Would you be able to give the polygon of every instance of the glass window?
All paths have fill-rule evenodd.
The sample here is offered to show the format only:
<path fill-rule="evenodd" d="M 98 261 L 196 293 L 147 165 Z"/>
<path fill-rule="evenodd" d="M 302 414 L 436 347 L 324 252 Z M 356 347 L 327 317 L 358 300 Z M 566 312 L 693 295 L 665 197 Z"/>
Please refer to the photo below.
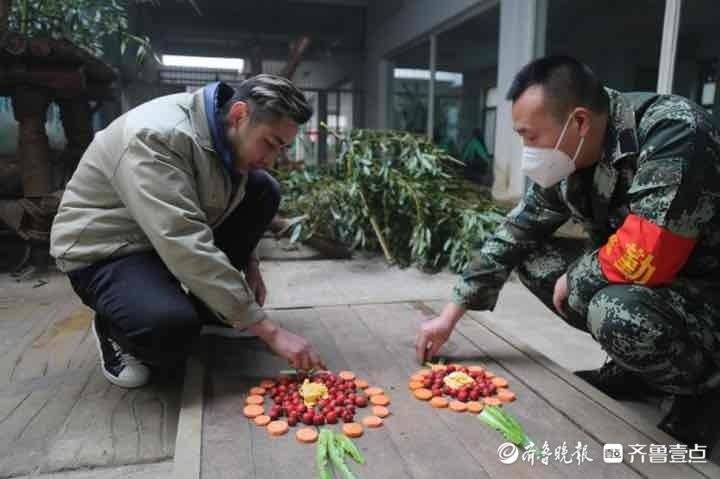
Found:
<path fill-rule="evenodd" d="M 564 54 L 573 56 L 589 65 L 607 86 L 622 91 L 656 91 L 665 4 L 665 0 L 610 0 L 598 1 L 550 0 L 548 5 L 546 51 L 547 55 Z"/>
<path fill-rule="evenodd" d="M 495 6 L 437 35 L 437 68 L 435 84 L 434 133 L 435 143 L 466 164 L 466 174 L 475 181 L 488 186 L 492 185 L 492 159 L 491 154 L 495 131 L 496 86 L 498 71 L 499 21 L 499 6 Z"/>
<path fill-rule="evenodd" d="M 429 41 L 427 40 L 391 59 L 393 66 L 390 91 L 391 93 L 390 104 L 391 128 L 421 134 L 425 134 L 427 129 L 428 101 L 430 76 L 429 65 Z"/>
<path fill-rule="evenodd" d="M 672 92 L 686 97 L 703 106 L 717 118 L 720 118 L 720 95 L 718 91 L 720 80 L 720 37 L 717 32 L 720 15 L 720 4 L 715 0 L 694 0 L 683 2 L 681 13 Z"/>

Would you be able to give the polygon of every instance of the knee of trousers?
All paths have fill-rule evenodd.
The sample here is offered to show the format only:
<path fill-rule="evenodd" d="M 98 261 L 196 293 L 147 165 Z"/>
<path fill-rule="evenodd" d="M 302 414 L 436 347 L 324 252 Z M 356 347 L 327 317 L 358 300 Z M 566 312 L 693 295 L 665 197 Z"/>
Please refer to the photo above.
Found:
<path fill-rule="evenodd" d="M 143 325 L 136 330 L 141 334 L 145 332 L 156 338 L 169 337 L 177 337 L 192 336 L 198 334 L 202 326 L 202 320 L 194 307 L 189 302 L 181 305 L 155 304 L 149 307 L 140 308 L 134 313 L 138 315 L 137 324 Z"/>
<path fill-rule="evenodd" d="M 654 297 L 648 288 L 634 285 L 611 285 L 602 289 L 594 295 L 589 304 L 587 322 L 591 334 L 612 358 L 628 365 L 636 364 L 640 367 L 646 362 L 652 362 L 665 352 L 669 352 L 672 341 L 672 335 L 667 323 L 659 315 L 658 309 L 652 305 L 660 299 Z"/>
<path fill-rule="evenodd" d="M 261 170 L 251 172 L 254 176 L 253 181 L 257 184 L 260 191 L 260 196 L 265 207 L 270 211 L 275 212 L 278 210 L 281 198 L 281 188 L 280 184 L 273 176 L 266 172 Z"/>

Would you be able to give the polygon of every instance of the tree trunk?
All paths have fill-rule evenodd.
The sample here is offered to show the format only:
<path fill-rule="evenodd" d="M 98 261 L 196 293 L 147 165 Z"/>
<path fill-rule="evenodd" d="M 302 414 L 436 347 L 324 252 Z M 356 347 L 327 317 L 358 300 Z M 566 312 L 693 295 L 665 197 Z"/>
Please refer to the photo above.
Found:
<path fill-rule="evenodd" d="M 301 36 L 298 40 L 292 43 L 290 50 L 289 60 L 279 75 L 291 80 L 302 60 L 303 55 L 310 45 L 311 41 L 310 37 L 306 36 Z"/>
<path fill-rule="evenodd" d="M 8 28 L 9 17 L 12 5 L 12 0 L 0 0 L 0 37 Z"/>

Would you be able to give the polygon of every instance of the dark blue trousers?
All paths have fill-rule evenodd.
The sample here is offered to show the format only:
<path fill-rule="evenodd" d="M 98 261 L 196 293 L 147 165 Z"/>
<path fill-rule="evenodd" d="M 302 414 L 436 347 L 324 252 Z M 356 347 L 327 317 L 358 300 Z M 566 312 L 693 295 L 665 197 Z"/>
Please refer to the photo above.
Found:
<path fill-rule="evenodd" d="M 85 304 L 94 310 L 101 327 L 127 351 L 146 363 L 162 366 L 173 366 L 184 358 L 203 324 L 216 321 L 207 306 L 193 296 L 186 293 L 156 252 L 144 252 L 99 262 L 85 268 L 67 273 L 73 288 Z M 225 253 L 236 268 L 244 270 L 251 254 L 279 209 L 280 191 L 278 182 L 263 170 L 249 173 L 245 197 L 235 210 L 214 232 L 215 244 Z"/>

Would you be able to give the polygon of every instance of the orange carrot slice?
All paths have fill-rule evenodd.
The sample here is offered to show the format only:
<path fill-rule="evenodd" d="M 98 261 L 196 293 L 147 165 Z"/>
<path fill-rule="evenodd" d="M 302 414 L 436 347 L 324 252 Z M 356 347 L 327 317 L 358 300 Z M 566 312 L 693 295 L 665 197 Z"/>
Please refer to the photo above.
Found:
<path fill-rule="evenodd" d="M 496 396 L 498 400 L 499 400 L 504 403 L 515 401 L 517 398 L 515 393 L 507 389 L 499 389 Z"/>
<path fill-rule="evenodd" d="M 486 370 L 484 372 L 485 377 L 491 379 L 495 377 L 496 377 L 496 375 L 490 371 Z"/>
<path fill-rule="evenodd" d="M 372 406 L 372 414 L 378 417 L 383 418 L 387 417 L 390 413 L 389 409 L 383 406 Z"/>
<path fill-rule="evenodd" d="M 254 422 L 257 426 L 261 426 L 262 427 L 266 426 L 271 422 L 271 418 L 267 415 L 262 414 L 262 415 L 257 416 L 254 418 Z"/>
<path fill-rule="evenodd" d="M 467 408 L 468 412 L 478 414 L 476 413 L 480 413 L 483 410 L 484 406 L 482 402 L 476 401 L 469 401 L 467 404 Z"/>
<path fill-rule="evenodd" d="M 314 428 L 307 427 L 299 429 L 296 433 L 296 438 L 299 442 L 304 443 L 313 443 L 317 440 L 318 436 L 318 431 Z"/>
<path fill-rule="evenodd" d="M 343 433 L 347 436 L 351 438 L 357 438 L 363 435 L 363 428 L 361 424 L 352 422 L 354 423 L 347 423 L 343 424 L 342 429 Z"/>
<path fill-rule="evenodd" d="M 255 395 L 264 396 L 266 392 L 266 389 L 261 387 L 254 387 L 250 389 L 250 395 Z"/>
<path fill-rule="evenodd" d="M 449 403 L 447 399 L 443 397 L 438 396 L 431 398 L 430 403 L 431 405 L 436 408 L 447 408 Z"/>
<path fill-rule="evenodd" d="M 360 389 L 365 389 L 369 387 L 369 385 L 367 381 L 360 379 L 356 379 L 355 382 L 356 387 Z"/>
<path fill-rule="evenodd" d="M 270 422 L 267 426 L 267 429 L 270 435 L 275 436 L 279 436 L 283 435 L 288 432 L 289 427 L 287 422 L 280 420 Z"/>
<path fill-rule="evenodd" d="M 491 379 L 491 381 L 496 387 L 501 388 L 505 388 L 508 386 L 508 382 L 505 378 L 499 377 L 495 377 Z"/>
<path fill-rule="evenodd" d="M 430 400 L 433 396 L 433 394 L 431 390 L 424 388 L 418 388 L 420 389 L 416 389 L 412 392 L 417 399 L 425 401 Z"/>
<path fill-rule="evenodd" d="M 338 374 L 339 377 L 344 380 L 354 380 L 356 376 L 353 372 L 349 371 L 340 371 Z"/>
<path fill-rule="evenodd" d="M 249 418 L 251 418 L 251 419 L 263 414 L 264 410 L 262 406 L 258 405 L 247 405 L 243 410 L 244 415 Z"/>
<path fill-rule="evenodd" d="M 386 406 L 391 403 L 390 402 L 390 398 L 383 394 L 379 394 L 370 397 L 370 401 L 373 405 Z"/>
<path fill-rule="evenodd" d="M 377 416 L 366 416 L 368 417 L 363 418 L 362 422 L 364 426 L 371 428 L 376 428 L 382 426 L 384 420 Z"/>
<path fill-rule="evenodd" d="M 486 397 L 484 398 L 483 399 L 483 403 L 486 405 L 493 405 L 497 406 L 501 404 L 503 402 L 496 397 Z"/>
<path fill-rule="evenodd" d="M 246 404 L 251 405 L 258 405 L 263 404 L 264 400 L 263 396 L 257 395 L 251 395 L 246 398 Z"/>
<path fill-rule="evenodd" d="M 379 395 L 384 394 L 384 390 L 378 387 L 367 387 L 369 388 L 365 389 L 365 393 L 369 396 Z"/>
<path fill-rule="evenodd" d="M 470 366 L 468 366 L 468 371 L 471 372 L 484 372 L 485 370 L 482 366 L 474 365 Z"/>
<path fill-rule="evenodd" d="M 457 412 L 465 412 L 467 409 L 467 404 L 463 402 L 459 401 L 451 401 L 449 404 L 449 408 L 454 411 Z"/>
<path fill-rule="evenodd" d="M 410 381 L 421 382 L 421 384 L 424 380 L 426 376 L 419 374 L 414 374 L 410 377 Z"/>
<path fill-rule="evenodd" d="M 410 381 L 408 385 L 409 389 L 413 391 L 418 389 L 423 388 L 423 383 L 418 381 Z"/>

